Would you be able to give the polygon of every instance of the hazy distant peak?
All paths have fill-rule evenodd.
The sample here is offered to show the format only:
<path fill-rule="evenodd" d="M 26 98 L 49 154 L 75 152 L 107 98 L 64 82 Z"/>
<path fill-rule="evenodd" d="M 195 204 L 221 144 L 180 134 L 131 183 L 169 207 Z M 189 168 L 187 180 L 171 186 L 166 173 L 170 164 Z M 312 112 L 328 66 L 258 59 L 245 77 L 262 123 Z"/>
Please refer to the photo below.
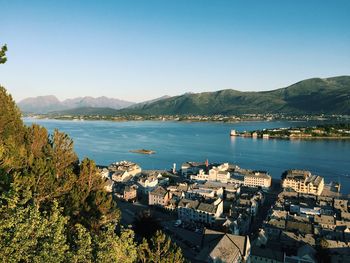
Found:
<path fill-rule="evenodd" d="M 59 102 L 58 98 L 56 96 L 52 95 L 43 95 L 45 96 L 29 97 L 24 99 L 19 102 L 20 103 L 24 103 L 34 101 L 40 100 L 45 101 L 55 101 Z"/>
<path fill-rule="evenodd" d="M 109 98 L 105 96 L 95 98 L 90 96 L 80 97 L 66 99 L 62 101 L 58 100 L 55 96 L 51 95 L 47 96 L 42 96 L 27 98 L 17 103 L 19 107 L 23 112 L 36 113 L 46 113 L 54 111 L 59 111 L 77 108 L 87 107 L 91 108 L 103 108 L 120 109 L 136 104 L 133 102 L 131 102 L 113 98 Z"/>

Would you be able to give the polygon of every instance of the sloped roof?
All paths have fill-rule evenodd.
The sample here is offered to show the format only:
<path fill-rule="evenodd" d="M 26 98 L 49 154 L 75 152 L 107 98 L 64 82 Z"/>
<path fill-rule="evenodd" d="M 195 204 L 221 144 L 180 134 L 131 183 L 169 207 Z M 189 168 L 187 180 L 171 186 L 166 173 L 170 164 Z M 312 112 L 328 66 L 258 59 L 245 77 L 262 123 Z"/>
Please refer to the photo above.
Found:
<path fill-rule="evenodd" d="M 150 194 L 159 196 L 163 197 L 167 194 L 167 190 L 166 190 L 162 187 L 160 186 L 158 187 L 151 192 L 150 193 Z"/>
<path fill-rule="evenodd" d="M 198 261 L 207 262 L 211 262 L 211 259 L 216 258 L 220 259 L 223 262 L 236 262 L 235 260 L 241 257 L 245 257 L 245 253 L 247 244 L 249 237 L 247 236 L 240 236 L 216 231 L 208 229 L 205 229 L 203 238 L 202 249 L 196 258 Z"/>
<path fill-rule="evenodd" d="M 214 204 L 210 204 L 201 202 L 198 207 L 197 210 L 204 211 L 202 212 L 213 213 L 213 215 L 216 211 L 216 206 Z"/>
<path fill-rule="evenodd" d="M 184 199 L 181 199 L 178 205 L 178 207 L 184 207 L 196 209 L 198 207 L 199 203 L 199 201 L 197 200 L 193 200 L 182 198 Z"/>

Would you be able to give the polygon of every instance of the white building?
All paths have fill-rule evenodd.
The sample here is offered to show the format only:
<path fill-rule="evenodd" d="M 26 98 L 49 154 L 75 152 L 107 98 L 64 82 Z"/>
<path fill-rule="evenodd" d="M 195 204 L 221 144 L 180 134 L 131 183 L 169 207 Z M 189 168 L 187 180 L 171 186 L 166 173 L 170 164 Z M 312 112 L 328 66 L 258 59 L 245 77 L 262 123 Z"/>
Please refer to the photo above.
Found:
<path fill-rule="evenodd" d="M 138 179 L 137 183 L 140 191 L 146 194 L 153 190 L 158 186 L 160 185 L 164 185 L 168 184 L 169 180 L 169 178 L 163 177 L 161 173 L 157 171 L 144 171 Z"/>
<path fill-rule="evenodd" d="M 132 176 L 127 172 L 129 171 L 122 171 L 116 170 L 118 171 L 114 171 L 111 177 L 112 180 L 116 182 L 124 182 L 129 181 L 127 180 L 132 178 Z"/>
<path fill-rule="evenodd" d="M 199 170 L 198 174 L 194 175 L 191 175 L 190 178 L 191 180 L 202 181 L 207 181 L 209 179 L 209 175 L 205 173 L 203 169 L 202 169 L 200 170 Z"/>
<path fill-rule="evenodd" d="M 230 173 L 228 172 L 229 166 L 229 164 L 228 163 L 224 163 L 216 167 L 217 166 L 211 167 L 213 168 L 209 170 L 209 174 L 208 179 L 210 181 L 219 181 L 225 183 L 227 183 L 230 178 Z"/>
<path fill-rule="evenodd" d="M 109 174 L 110 176 L 109 170 L 106 168 L 101 169 L 103 170 L 99 170 L 100 172 L 101 177 L 104 178 L 109 179 Z"/>
<path fill-rule="evenodd" d="M 204 163 L 192 162 L 185 162 L 187 163 L 183 163 L 181 167 L 181 175 L 185 177 L 189 175 L 193 175 L 199 173 L 200 170 L 202 170 L 206 169 L 207 165 L 207 164 L 203 162 Z"/>
<path fill-rule="evenodd" d="M 121 161 L 119 162 L 113 163 L 107 168 L 112 172 L 121 171 L 128 172 L 129 175 L 134 176 L 135 176 L 141 173 L 142 169 L 141 168 L 138 164 L 132 162 L 126 161 Z"/>
<path fill-rule="evenodd" d="M 254 187 L 261 187 L 265 189 L 267 189 L 271 187 L 271 177 L 268 173 L 264 172 L 253 172 L 244 176 L 244 184 L 245 186 Z"/>
<path fill-rule="evenodd" d="M 178 218 L 184 221 L 195 222 L 200 222 L 206 224 L 212 225 L 218 217 L 219 219 L 223 212 L 223 202 L 221 198 L 218 198 L 215 202 L 210 204 L 204 202 L 200 202 L 197 200 L 181 199 L 178 205 Z"/>
<path fill-rule="evenodd" d="M 224 183 L 226 183 L 230 181 L 230 172 L 228 172 L 229 166 L 228 162 L 223 164 L 216 167 L 217 166 L 215 166 L 210 169 L 208 174 L 207 175 L 203 169 L 199 170 L 198 174 L 194 175 L 190 175 L 192 176 L 190 177 L 192 180 L 201 181 L 216 181 Z"/>

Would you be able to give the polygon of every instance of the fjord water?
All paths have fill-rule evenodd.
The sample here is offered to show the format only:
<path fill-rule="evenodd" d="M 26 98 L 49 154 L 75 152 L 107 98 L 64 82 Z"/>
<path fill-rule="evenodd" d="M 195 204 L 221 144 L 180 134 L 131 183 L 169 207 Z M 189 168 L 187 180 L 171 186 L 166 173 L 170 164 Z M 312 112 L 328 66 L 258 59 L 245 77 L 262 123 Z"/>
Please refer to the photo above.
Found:
<path fill-rule="evenodd" d="M 230 130 L 235 129 L 239 131 L 279 127 L 303 126 L 316 124 L 316 122 L 290 122 L 282 121 L 260 122 L 220 123 L 165 122 L 142 121 L 138 122 L 86 121 L 68 121 L 31 119 L 24 119 L 26 124 L 36 123 L 45 127 L 51 132 L 56 128 L 67 133 L 74 141 L 76 150 L 80 158 L 86 157 L 95 160 L 97 164 L 106 165 L 116 161 L 125 160 L 133 161 L 141 165 L 143 169 L 170 169 L 175 162 L 178 169 L 184 161 L 203 161 L 207 159 L 211 162 L 230 162 L 244 168 L 266 170 L 275 178 L 280 178 L 282 172 L 287 169 L 307 169 L 318 175 L 324 176 L 326 181 L 341 181 L 343 193 L 350 193 L 350 140 L 292 140 L 270 139 L 255 139 L 229 136 Z M 128 152 L 136 149 L 149 149 L 157 152 L 153 155 L 145 155 Z"/>

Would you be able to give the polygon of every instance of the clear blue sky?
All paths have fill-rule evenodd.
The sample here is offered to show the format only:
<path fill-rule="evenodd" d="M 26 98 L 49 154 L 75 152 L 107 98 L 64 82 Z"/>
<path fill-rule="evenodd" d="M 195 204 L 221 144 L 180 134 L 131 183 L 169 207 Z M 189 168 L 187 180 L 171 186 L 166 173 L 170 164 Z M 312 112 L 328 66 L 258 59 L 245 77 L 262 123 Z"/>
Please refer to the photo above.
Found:
<path fill-rule="evenodd" d="M 0 66 L 0 83 L 6 87 L 16 100 L 31 96 L 54 94 L 61 99 L 78 96 L 108 96 L 133 101 L 140 101 L 166 95 L 176 95 L 188 92 L 211 91 L 230 88 L 245 91 L 269 90 L 286 86 L 303 79 L 314 77 L 326 77 L 340 75 L 350 75 L 350 0 L 328 0 L 255 1 L 187 0 L 65 1 L 60 0 L 30 1 L 0 0 L 0 44 L 8 43 L 8 63 Z"/>

